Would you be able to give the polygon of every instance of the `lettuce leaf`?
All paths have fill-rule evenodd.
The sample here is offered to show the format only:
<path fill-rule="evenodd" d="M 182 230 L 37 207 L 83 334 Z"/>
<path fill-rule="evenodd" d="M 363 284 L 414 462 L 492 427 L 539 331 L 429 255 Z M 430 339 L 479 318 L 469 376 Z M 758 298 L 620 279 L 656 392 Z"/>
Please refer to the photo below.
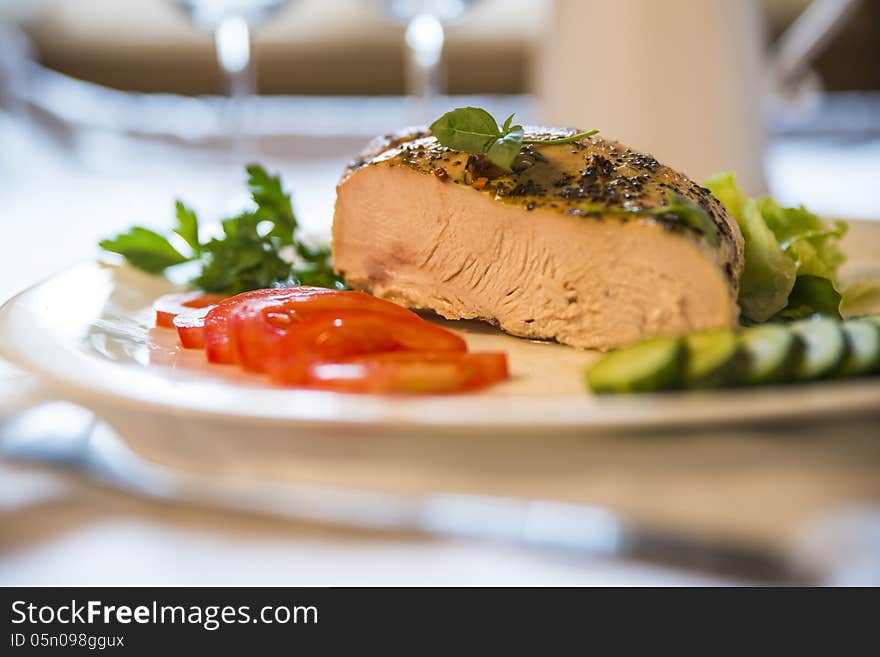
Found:
<path fill-rule="evenodd" d="M 777 237 L 786 253 L 798 262 L 798 274 L 823 277 L 832 281 L 836 279 L 837 271 L 846 259 L 839 247 L 839 240 L 846 234 L 848 227 L 845 222 L 837 221 L 832 228 L 802 206 L 798 208 L 783 208 L 769 196 L 758 200 L 759 208 L 764 220 Z"/>
<path fill-rule="evenodd" d="M 824 277 L 806 274 L 802 275 L 798 274 L 795 284 L 788 298 L 788 302 L 785 308 L 775 316 L 781 319 L 791 320 L 807 318 L 817 314 L 840 318 L 840 306 L 842 297 L 831 280 Z"/>
<path fill-rule="evenodd" d="M 741 277 L 738 300 L 743 316 L 751 321 L 760 322 L 766 321 L 785 308 L 794 285 L 797 273 L 797 265 L 784 251 L 773 232 L 764 220 L 757 201 L 748 198 L 739 188 L 732 173 L 724 173 L 711 178 L 706 185 L 728 210 L 739 225 L 744 238 L 744 269 Z"/>
<path fill-rule="evenodd" d="M 839 240 L 847 233 L 847 223 L 837 222 L 831 226 L 803 207 L 783 207 L 770 197 L 749 199 L 739 188 L 732 173 L 724 173 L 714 177 L 706 184 L 737 221 L 743 234 L 745 245 L 743 274 L 741 279 L 739 301 L 743 316 L 750 320 L 760 322 L 773 318 L 794 319 L 818 313 L 840 318 L 841 295 L 836 273 L 846 259 L 839 247 Z"/>
<path fill-rule="evenodd" d="M 876 313 L 880 313 L 880 282 L 874 281 L 858 281 L 850 285 L 843 291 L 840 306 L 840 314 L 846 318 Z"/>

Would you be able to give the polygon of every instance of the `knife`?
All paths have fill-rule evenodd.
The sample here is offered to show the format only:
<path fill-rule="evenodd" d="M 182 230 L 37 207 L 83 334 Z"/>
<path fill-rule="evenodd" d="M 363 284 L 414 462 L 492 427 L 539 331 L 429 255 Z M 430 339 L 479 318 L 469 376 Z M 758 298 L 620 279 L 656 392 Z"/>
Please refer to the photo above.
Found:
<path fill-rule="evenodd" d="M 756 583 L 807 584 L 817 581 L 817 574 L 796 564 L 787 554 L 744 542 L 682 533 L 629 520 L 607 507 L 547 500 L 442 492 L 414 495 L 323 485 L 209 477 L 179 472 L 141 459 L 107 426 L 83 408 L 61 403 L 54 403 L 23 412 L 0 424 L 0 454 L 11 460 L 33 462 L 79 471 L 100 485 L 135 496 L 170 503 L 183 503 L 273 517 L 366 529 L 413 532 L 427 536 L 474 539 L 529 547 L 566 556 L 581 556 L 633 560 L 733 576 Z"/>

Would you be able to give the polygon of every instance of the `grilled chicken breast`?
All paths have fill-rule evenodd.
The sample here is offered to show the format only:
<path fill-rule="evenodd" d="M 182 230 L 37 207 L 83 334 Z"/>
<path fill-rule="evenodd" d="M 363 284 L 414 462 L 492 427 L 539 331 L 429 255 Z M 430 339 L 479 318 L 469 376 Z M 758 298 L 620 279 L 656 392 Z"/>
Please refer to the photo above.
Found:
<path fill-rule="evenodd" d="M 553 340 L 580 348 L 609 349 L 655 335 L 678 335 L 697 329 L 732 326 L 738 318 L 736 296 L 743 259 L 742 237 L 737 225 L 710 192 L 652 158 L 616 142 L 594 137 L 568 144 L 523 148 L 510 173 L 499 169 L 482 158 L 444 148 L 425 130 L 375 139 L 359 159 L 350 165 L 338 186 L 333 229 L 334 266 L 350 286 L 415 309 L 429 309 L 449 319 L 483 319 L 516 336 Z M 718 244 L 712 247 L 704 235 L 675 216 L 656 217 L 596 211 L 596 207 L 655 208 L 665 205 L 672 191 L 700 205 L 717 228 Z M 553 138 L 573 134 L 570 130 L 526 127 L 527 139 Z"/>

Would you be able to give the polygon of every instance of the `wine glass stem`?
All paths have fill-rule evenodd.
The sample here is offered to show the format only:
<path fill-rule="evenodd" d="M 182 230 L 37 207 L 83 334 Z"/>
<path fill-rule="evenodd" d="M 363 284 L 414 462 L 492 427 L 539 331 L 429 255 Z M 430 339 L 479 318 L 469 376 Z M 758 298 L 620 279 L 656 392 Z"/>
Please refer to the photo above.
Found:
<path fill-rule="evenodd" d="M 443 72 L 442 63 L 445 36 L 442 24 L 434 14 L 425 13 L 415 16 L 407 26 L 405 39 L 407 47 L 407 86 L 408 94 L 414 101 L 414 117 L 418 122 L 430 119 L 434 99 L 445 91 L 442 76 Z"/>
<path fill-rule="evenodd" d="M 248 99 L 256 93 L 255 65 L 252 55 L 252 35 L 247 21 L 241 16 L 231 15 L 224 18 L 218 25 L 214 33 L 215 50 L 218 62 L 227 79 L 229 97 L 223 115 L 224 128 L 231 141 L 232 156 L 238 161 L 245 157 L 246 112 Z"/>

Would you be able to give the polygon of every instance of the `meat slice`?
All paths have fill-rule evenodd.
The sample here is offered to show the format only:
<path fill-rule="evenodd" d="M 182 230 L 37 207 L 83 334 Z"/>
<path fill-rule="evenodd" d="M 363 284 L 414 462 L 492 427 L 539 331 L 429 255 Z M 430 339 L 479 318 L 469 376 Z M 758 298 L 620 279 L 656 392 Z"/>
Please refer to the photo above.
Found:
<path fill-rule="evenodd" d="M 737 289 L 742 266 L 742 237 L 737 225 L 713 196 L 683 175 L 619 143 L 591 137 L 571 144 L 524 148 L 511 172 L 505 172 L 479 158 L 444 148 L 427 131 L 417 131 L 375 140 L 363 155 L 347 169 L 338 187 L 333 230 L 334 265 L 350 286 L 415 309 L 430 309 L 449 319 L 483 319 L 516 336 L 553 340 L 576 347 L 608 349 L 651 336 L 733 325 L 738 318 Z M 718 243 L 713 247 L 703 234 L 674 216 L 655 217 L 596 211 L 596 207 L 653 208 L 663 206 L 674 191 L 700 205 L 717 227 Z M 573 134 L 570 130 L 528 127 L 528 138 L 548 138 Z"/>

